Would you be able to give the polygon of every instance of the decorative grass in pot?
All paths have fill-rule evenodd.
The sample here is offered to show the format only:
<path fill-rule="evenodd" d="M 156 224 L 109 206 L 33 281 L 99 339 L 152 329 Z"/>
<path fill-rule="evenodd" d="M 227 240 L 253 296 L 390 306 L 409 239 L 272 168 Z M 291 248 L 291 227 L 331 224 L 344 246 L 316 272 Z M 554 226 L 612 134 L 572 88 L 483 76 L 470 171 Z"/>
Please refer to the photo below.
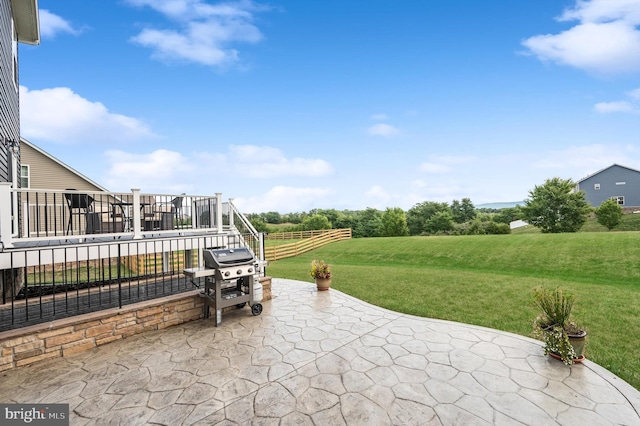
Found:
<path fill-rule="evenodd" d="M 534 304 L 540 309 L 540 313 L 534 321 L 534 335 L 542 336 L 545 343 L 544 352 L 561 360 L 566 364 L 570 365 L 576 362 L 581 362 L 584 358 L 583 352 L 586 342 L 586 331 L 573 322 L 571 316 L 574 300 L 574 296 L 570 293 L 559 288 L 551 289 L 540 287 L 533 290 Z"/>
<path fill-rule="evenodd" d="M 311 277 L 315 280 L 317 287 L 318 291 L 324 291 L 329 289 L 331 284 L 331 278 L 332 274 L 330 265 L 326 263 L 322 260 L 316 260 L 314 259 L 311 263 L 311 268 L 310 273 Z"/>

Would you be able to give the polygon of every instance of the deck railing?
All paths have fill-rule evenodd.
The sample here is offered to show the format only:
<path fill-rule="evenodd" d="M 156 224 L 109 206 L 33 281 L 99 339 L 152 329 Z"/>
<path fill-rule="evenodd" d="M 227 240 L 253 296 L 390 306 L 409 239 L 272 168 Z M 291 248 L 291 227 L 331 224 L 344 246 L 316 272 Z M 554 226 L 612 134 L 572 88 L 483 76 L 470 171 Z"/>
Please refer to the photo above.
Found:
<path fill-rule="evenodd" d="M 17 242 L 52 240 L 62 240 L 101 236 L 121 237 L 125 233 L 137 239 L 146 236 L 167 234 L 185 230 L 202 230 L 222 232 L 225 228 L 223 224 L 221 195 L 209 196 L 201 196 L 182 194 L 147 194 L 135 189 L 128 193 L 74 190 L 57 190 L 13 189 L 6 184 L 0 184 L 0 240 L 5 248 L 11 248 Z"/>
<path fill-rule="evenodd" d="M 11 189 L 10 184 L 0 183 L 0 331 L 136 302 L 194 289 L 193 284 L 182 275 L 184 267 L 204 266 L 202 253 L 204 249 L 249 247 L 259 261 L 264 260 L 263 238 L 233 204 L 232 199 L 223 204 L 221 194 L 202 196 L 183 194 L 147 194 L 135 189 L 128 193 L 68 190 Z"/>
<path fill-rule="evenodd" d="M 9 266 L 0 271 L 0 331 L 12 329 L 110 308 L 120 308 L 124 305 L 197 289 L 183 274 L 184 268 L 204 266 L 202 250 L 220 247 L 233 248 L 244 247 L 244 242 L 255 240 L 252 235 L 238 236 L 232 233 L 204 235 L 94 243 L 9 250 L 1 254 Z"/>

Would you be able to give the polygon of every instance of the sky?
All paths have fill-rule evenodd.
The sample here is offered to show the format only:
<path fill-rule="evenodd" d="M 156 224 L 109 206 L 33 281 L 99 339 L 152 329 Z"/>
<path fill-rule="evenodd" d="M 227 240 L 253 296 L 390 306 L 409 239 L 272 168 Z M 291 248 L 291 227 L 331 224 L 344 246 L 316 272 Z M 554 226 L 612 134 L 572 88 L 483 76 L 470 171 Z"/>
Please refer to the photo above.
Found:
<path fill-rule="evenodd" d="M 221 1 L 210 0 L 39 0 L 41 45 L 19 45 L 21 136 L 104 187 L 117 193 L 140 187 L 142 193 L 208 195 L 220 192 L 246 213 L 308 211 L 315 208 L 358 209 L 398 207 L 407 210 L 417 203 L 470 198 L 474 205 L 525 200 L 530 190 L 552 176 L 577 181 L 615 163 L 640 170 L 640 0 L 369 0 L 365 1 L 325 0 Z"/>

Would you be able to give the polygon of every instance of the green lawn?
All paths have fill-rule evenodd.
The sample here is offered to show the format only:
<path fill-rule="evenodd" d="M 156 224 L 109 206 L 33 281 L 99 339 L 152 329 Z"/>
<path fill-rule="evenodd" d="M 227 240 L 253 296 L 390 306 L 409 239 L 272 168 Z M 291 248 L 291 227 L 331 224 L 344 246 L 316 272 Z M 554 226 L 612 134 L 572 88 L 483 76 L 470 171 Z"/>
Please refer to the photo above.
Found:
<path fill-rule="evenodd" d="M 640 346 L 634 341 L 640 337 L 640 232 L 595 232 L 568 234 L 530 234 L 448 237 L 420 237 L 356 239 L 334 243 L 297 257 L 271 262 L 267 269 L 269 276 L 312 281 L 308 274 L 309 264 L 313 258 L 321 258 L 333 265 L 333 287 L 370 303 L 397 311 L 425 317 L 440 318 L 499 329 L 530 336 L 536 312 L 532 304 L 531 291 L 536 286 L 562 286 L 577 295 L 573 318 L 589 331 L 588 358 L 613 372 L 640 390 Z"/>

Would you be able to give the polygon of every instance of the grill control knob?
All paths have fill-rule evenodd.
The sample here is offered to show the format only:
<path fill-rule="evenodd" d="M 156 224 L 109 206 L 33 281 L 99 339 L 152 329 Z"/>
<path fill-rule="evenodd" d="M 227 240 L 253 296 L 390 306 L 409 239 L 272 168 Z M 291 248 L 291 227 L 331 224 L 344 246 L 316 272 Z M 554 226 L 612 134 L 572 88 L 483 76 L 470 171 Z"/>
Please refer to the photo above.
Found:
<path fill-rule="evenodd" d="M 253 271 L 253 269 L 252 268 L 248 268 L 247 272 L 250 273 L 254 272 Z"/>
<path fill-rule="evenodd" d="M 229 270 L 228 272 L 227 270 L 224 274 L 224 276 L 227 276 L 227 278 L 230 274 Z"/>
<path fill-rule="evenodd" d="M 236 275 L 241 275 L 242 273 L 242 269 L 238 269 L 236 273 L 238 274 Z"/>

